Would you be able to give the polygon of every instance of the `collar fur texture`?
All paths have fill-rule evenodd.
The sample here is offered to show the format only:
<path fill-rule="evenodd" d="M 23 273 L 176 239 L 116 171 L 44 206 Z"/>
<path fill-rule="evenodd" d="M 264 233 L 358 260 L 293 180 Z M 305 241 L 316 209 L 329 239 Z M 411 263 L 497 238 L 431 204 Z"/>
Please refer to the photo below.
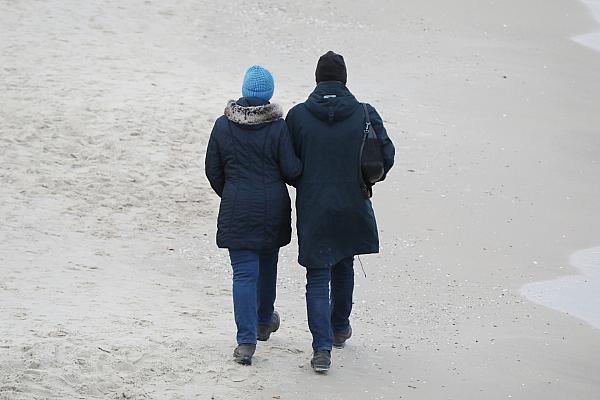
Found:
<path fill-rule="evenodd" d="M 224 115 L 231 121 L 243 125 L 255 125 L 275 121 L 283 117 L 283 110 L 278 104 L 270 103 L 265 105 L 244 107 L 237 104 L 235 100 L 230 100 L 227 105 L 224 111 Z"/>

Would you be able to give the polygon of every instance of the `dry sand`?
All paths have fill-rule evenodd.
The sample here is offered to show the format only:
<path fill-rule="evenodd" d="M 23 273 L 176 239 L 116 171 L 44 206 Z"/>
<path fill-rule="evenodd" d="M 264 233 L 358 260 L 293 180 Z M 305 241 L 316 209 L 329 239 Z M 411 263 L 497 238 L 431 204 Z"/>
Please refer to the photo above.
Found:
<path fill-rule="evenodd" d="M 586 8 L 576 1 L 506 1 L 342 2 L 217 2 L 185 0 L 168 5 L 150 1 L 0 1 L 0 392 L 0 399 L 234 399 L 600 399 L 600 331 L 584 321 L 530 302 L 518 293 L 523 284 L 578 272 L 567 264 L 570 253 L 599 245 L 600 117 L 598 113 L 600 54 L 568 39 L 599 29 Z M 241 367 L 230 360 L 235 338 L 227 253 L 214 247 L 216 200 L 202 174 L 203 153 L 212 123 L 229 99 L 237 96 L 244 67 L 259 61 L 271 69 L 277 80 L 275 100 L 287 108 L 306 97 L 313 87 L 314 62 L 329 48 L 344 54 L 349 68 L 349 88 L 362 100 L 372 102 L 383 115 L 397 147 L 397 164 L 387 183 L 376 186 L 374 200 L 381 230 L 382 254 L 363 258 L 367 277 L 357 273 L 353 337 L 345 349 L 333 351 L 333 369 L 324 377 L 310 371 L 310 337 L 306 325 L 303 269 L 297 265 L 295 243 L 282 250 L 277 307 L 282 315 L 282 327 L 269 342 L 259 344 L 253 367 Z"/>

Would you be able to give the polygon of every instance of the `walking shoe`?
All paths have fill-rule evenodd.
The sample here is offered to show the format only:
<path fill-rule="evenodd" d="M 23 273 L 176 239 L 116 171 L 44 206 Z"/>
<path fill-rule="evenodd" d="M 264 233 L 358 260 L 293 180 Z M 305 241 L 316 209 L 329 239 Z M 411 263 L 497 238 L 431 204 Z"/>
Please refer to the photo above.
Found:
<path fill-rule="evenodd" d="M 256 346 L 255 344 L 239 344 L 234 351 L 233 355 L 236 362 L 243 365 L 252 365 L 252 357 L 255 352 Z"/>
<path fill-rule="evenodd" d="M 331 355 L 330 351 L 315 351 L 311 360 L 311 366 L 315 372 L 319 373 L 323 373 L 327 372 L 330 368 L 331 364 Z"/>
<path fill-rule="evenodd" d="M 339 348 L 343 348 L 347 339 L 351 338 L 352 334 L 352 329 L 350 325 L 346 333 L 334 333 L 333 344 L 334 347 Z"/>
<path fill-rule="evenodd" d="M 272 333 L 278 330 L 280 326 L 280 318 L 278 312 L 274 311 L 272 316 L 271 321 L 268 325 L 258 325 L 257 334 L 257 340 L 262 341 L 267 341 Z"/>

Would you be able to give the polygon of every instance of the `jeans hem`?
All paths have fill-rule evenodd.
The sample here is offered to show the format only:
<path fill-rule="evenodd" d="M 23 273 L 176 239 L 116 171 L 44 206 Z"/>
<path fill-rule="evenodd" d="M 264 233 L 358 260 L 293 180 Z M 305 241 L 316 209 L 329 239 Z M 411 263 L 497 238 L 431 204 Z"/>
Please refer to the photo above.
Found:
<path fill-rule="evenodd" d="M 316 352 L 326 351 L 331 353 L 332 349 L 332 347 L 326 348 L 328 347 L 319 347 L 315 349 L 314 348 L 312 349 Z"/>

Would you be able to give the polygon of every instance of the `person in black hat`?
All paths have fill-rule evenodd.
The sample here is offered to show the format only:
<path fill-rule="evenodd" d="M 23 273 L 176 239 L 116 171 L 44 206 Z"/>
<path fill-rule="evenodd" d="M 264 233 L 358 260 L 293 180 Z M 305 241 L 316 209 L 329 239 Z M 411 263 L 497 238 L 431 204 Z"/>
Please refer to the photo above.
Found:
<path fill-rule="evenodd" d="M 303 174 L 296 183 L 297 189 L 296 204 L 299 247 L 299 263 L 306 268 L 306 301 L 309 327 L 313 337 L 313 354 L 311 365 L 316 372 L 324 372 L 330 369 L 332 346 L 342 347 L 352 334 L 349 318 L 351 313 L 354 284 L 354 255 L 376 253 L 379 249 L 377 226 L 371 202 L 361 189 L 361 170 L 359 161 L 366 120 L 364 108 L 346 87 L 347 73 L 344 57 L 330 50 L 319 59 L 315 74 L 317 85 L 306 101 L 297 105 L 290 110 L 286 118 L 296 153 L 303 163 Z M 375 108 L 367 104 L 370 120 L 381 145 L 386 175 L 393 165 L 395 150 L 381 119 Z"/>

